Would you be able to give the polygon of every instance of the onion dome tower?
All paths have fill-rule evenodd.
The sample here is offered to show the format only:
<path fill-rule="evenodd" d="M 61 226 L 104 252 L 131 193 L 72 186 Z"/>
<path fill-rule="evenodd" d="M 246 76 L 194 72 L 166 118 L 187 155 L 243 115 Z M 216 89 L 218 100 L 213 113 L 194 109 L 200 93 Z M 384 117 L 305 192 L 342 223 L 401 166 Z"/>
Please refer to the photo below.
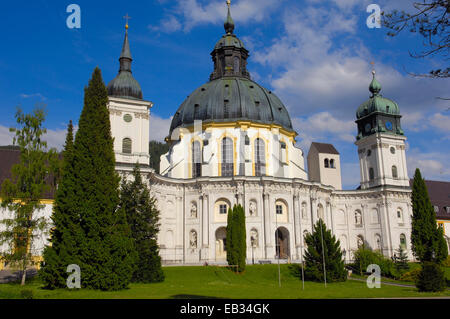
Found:
<path fill-rule="evenodd" d="M 372 71 L 373 78 L 370 84 L 369 89 L 372 95 L 369 99 L 359 106 L 356 113 L 358 130 L 358 135 L 356 137 L 360 162 L 361 180 L 361 188 L 364 189 L 385 186 L 390 186 L 409 187 L 409 181 L 406 164 L 405 147 L 406 138 L 402 129 L 400 121 L 401 117 L 399 107 L 397 103 L 380 95 L 381 85 L 377 80 L 375 76 L 375 70 Z"/>

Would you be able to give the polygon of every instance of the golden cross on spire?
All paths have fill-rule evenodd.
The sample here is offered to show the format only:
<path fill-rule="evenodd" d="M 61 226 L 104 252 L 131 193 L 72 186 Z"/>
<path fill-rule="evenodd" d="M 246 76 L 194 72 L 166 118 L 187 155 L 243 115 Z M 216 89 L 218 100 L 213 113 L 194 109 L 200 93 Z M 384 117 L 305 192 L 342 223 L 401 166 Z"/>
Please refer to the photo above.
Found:
<path fill-rule="evenodd" d="M 131 18 L 128 14 L 127 12 L 126 16 L 122 17 L 125 19 L 126 19 L 126 27 L 125 25 L 126 29 L 128 29 L 129 25 L 128 27 L 129 18 L 130 20 Z"/>

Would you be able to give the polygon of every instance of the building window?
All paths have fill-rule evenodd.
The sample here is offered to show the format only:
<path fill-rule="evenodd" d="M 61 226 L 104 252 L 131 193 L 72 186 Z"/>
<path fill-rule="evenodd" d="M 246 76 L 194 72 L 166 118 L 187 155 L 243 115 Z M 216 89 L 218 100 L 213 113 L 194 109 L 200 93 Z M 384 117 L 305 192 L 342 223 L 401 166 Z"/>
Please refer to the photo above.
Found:
<path fill-rule="evenodd" d="M 276 205 L 276 214 L 281 215 L 283 214 L 283 206 L 281 205 Z"/>
<path fill-rule="evenodd" d="M 132 152 L 132 140 L 129 138 L 124 138 L 122 144 L 122 153 L 127 154 L 131 154 Z"/>
<path fill-rule="evenodd" d="M 265 143 L 262 139 L 258 138 L 255 141 L 255 176 L 261 176 L 265 175 L 266 168 L 265 157 Z"/>
<path fill-rule="evenodd" d="M 392 166 L 392 175 L 394 179 L 397 179 L 398 177 L 397 167 L 396 166 Z"/>
<path fill-rule="evenodd" d="M 447 214 L 450 214 L 450 206 L 446 206 L 448 207 L 445 207 L 445 210 Z"/>
<path fill-rule="evenodd" d="M 239 57 L 234 57 L 234 74 L 237 75 L 239 74 L 240 70 L 240 61 Z"/>
<path fill-rule="evenodd" d="M 396 151 L 394 147 L 391 147 L 390 150 L 391 153 L 394 154 L 395 154 Z"/>
<path fill-rule="evenodd" d="M 324 166 L 325 168 L 329 168 L 329 159 L 325 159 L 324 162 Z"/>
<path fill-rule="evenodd" d="M 370 148 L 367 152 L 367 157 L 370 157 L 371 156 L 371 152 Z"/>
<path fill-rule="evenodd" d="M 226 204 L 221 204 L 219 207 L 219 213 L 222 214 L 227 214 L 227 212 L 228 208 Z"/>
<path fill-rule="evenodd" d="M 247 134 L 245 137 L 245 145 L 250 145 L 250 140 Z"/>
<path fill-rule="evenodd" d="M 369 180 L 372 181 L 374 180 L 374 170 L 373 168 L 369 168 Z"/>
<path fill-rule="evenodd" d="M 400 237 L 400 245 L 402 249 L 406 249 L 407 248 L 406 243 L 406 236 L 403 234 L 401 234 Z"/>
<path fill-rule="evenodd" d="M 335 168 L 335 163 L 334 159 L 330 159 L 330 168 Z"/>
<path fill-rule="evenodd" d="M 233 146 L 233 142 L 231 138 L 224 138 L 222 141 L 222 154 L 221 175 L 224 176 L 232 176 L 234 175 L 234 171 L 233 150 L 234 152 Z"/>
<path fill-rule="evenodd" d="M 202 154 L 201 145 L 199 141 L 195 141 L 192 145 L 192 177 L 194 178 L 203 176 L 202 175 Z"/>
<path fill-rule="evenodd" d="M 439 213 L 439 207 L 438 206 L 434 206 L 434 209 L 435 213 Z"/>

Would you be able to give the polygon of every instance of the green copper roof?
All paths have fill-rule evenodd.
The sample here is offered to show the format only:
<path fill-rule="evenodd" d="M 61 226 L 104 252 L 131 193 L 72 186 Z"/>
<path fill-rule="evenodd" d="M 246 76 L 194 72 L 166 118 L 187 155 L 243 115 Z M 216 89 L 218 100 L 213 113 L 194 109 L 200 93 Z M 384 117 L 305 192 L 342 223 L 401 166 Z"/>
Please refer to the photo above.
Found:
<path fill-rule="evenodd" d="M 381 97 L 383 96 L 379 93 L 381 90 L 381 84 L 376 80 L 375 76 L 375 72 L 373 70 L 373 78 L 371 84 L 370 82 L 369 90 L 372 94 L 372 96 L 358 107 L 356 114 L 357 119 L 359 119 L 376 112 L 394 115 L 400 115 L 400 111 L 397 103 L 387 98 Z"/>
<path fill-rule="evenodd" d="M 216 44 L 214 49 L 217 50 L 223 47 L 232 47 L 241 48 L 245 49 L 244 44 L 241 40 L 234 35 L 224 35 Z"/>
<path fill-rule="evenodd" d="M 142 89 L 139 84 L 135 79 L 132 74 L 131 68 L 132 58 L 129 43 L 127 30 L 125 36 L 120 58 L 119 59 L 120 63 L 120 67 L 119 74 L 108 84 L 107 88 L 109 96 L 136 99 L 143 99 Z"/>
<path fill-rule="evenodd" d="M 212 122 L 233 122 L 241 120 L 245 120 L 265 124 L 277 124 L 289 131 L 294 131 L 292 125 L 290 117 L 286 108 L 276 95 L 251 80 L 241 77 L 223 77 L 207 83 L 195 90 L 183 103 L 174 115 L 170 130 L 170 135 L 176 127 L 187 127 L 193 125 L 195 120 L 201 120 L 205 123 Z"/>

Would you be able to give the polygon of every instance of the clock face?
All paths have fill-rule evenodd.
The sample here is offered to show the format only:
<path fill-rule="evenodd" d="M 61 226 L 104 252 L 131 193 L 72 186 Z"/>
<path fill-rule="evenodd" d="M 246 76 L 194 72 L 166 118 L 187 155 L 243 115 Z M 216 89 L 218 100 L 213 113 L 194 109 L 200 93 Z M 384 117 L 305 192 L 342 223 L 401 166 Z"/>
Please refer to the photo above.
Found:
<path fill-rule="evenodd" d="M 393 128 L 393 126 L 391 122 L 389 121 L 388 120 L 385 124 L 385 125 L 388 130 L 392 130 Z"/>
<path fill-rule="evenodd" d="M 370 132 L 371 128 L 371 124 L 369 123 L 368 122 L 365 126 L 365 132 L 368 133 Z"/>

